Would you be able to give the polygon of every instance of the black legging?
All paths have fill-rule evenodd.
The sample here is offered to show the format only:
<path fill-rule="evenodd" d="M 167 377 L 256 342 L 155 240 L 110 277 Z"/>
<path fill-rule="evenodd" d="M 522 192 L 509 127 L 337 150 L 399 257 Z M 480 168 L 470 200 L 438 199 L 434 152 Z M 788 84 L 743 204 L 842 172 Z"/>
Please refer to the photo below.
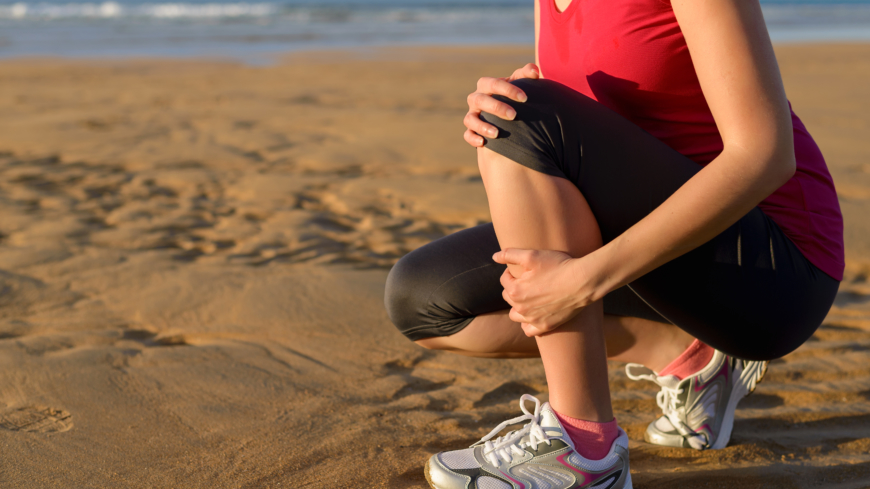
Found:
<path fill-rule="evenodd" d="M 770 218 L 757 207 L 708 243 L 658 268 L 604 298 L 604 310 L 609 314 L 645 318 L 674 324 L 713 347 L 740 358 L 755 360 L 773 359 L 789 353 L 806 341 L 822 322 L 833 301 L 840 283 L 811 264 Z M 528 94 L 528 103 L 518 103 L 499 97 L 517 111 L 517 117 L 511 122 L 484 113 L 485 120 L 499 128 L 498 139 L 487 139 L 486 147 L 528 168 L 572 181 L 587 200 L 607 244 L 655 209 L 702 168 L 610 109 L 556 82 L 545 80 L 520 80 L 514 83 Z M 500 249 L 491 223 L 464 230 L 432 242 L 405 256 L 391 271 L 387 281 L 385 303 L 391 319 L 410 340 L 452 335 L 467 326 L 477 315 L 508 309 L 498 280 L 506 266 L 493 263 L 491 256 Z"/>

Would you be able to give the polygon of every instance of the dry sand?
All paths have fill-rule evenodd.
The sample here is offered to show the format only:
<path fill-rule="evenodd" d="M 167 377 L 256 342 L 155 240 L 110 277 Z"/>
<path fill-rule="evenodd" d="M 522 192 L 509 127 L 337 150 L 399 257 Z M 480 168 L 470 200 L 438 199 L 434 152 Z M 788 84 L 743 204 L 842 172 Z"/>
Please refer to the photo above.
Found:
<path fill-rule="evenodd" d="M 401 255 L 430 240 L 489 219 L 473 152 L 461 139 L 465 97 L 480 75 L 507 74 L 531 58 L 528 49 L 428 49 L 294 55 L 269 68 L 208 61 L 100 61 L 29 60 L 0 62 L 0 474 L 0 487 L 425 487 L 422 464 L 434 452 L 468 445 L 498 422 L 517 413 L 516 399 L 525 392 L 547 397 L 539 360 L 481 360 L 421 350 L 403 339 L 389 323 L 381 303 L 387 269 Z M 870 98 L 870 46 L 792 46 L 778 50 L 789 97 L 826 154 L 839 189 L 847 224 L 848 271 L 835 309 L 813 339 L 795 353 L 773 363 L 767 378 L 739 410 L 731 447 L 714 453 L 660 448 L 642 442 L 643 429 L 656 414 L 653 385 L 628 383 L 618 363 L 610 366 L 617 416 L 632 438 L 632 466 L 636 487 L 870 488 Z"/>

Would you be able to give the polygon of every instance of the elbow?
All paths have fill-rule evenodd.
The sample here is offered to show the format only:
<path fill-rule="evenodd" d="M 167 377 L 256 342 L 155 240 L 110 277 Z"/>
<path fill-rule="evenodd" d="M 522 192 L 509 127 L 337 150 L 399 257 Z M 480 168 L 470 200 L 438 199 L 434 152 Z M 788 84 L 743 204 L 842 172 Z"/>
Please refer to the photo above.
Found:
<path fill-rule="evenodd" d="M 779 180 L 778 188 L 786 183 L 795 175 L 797 167 L 794 143 L 794 134 L 790 116 L 787 123 L 780 124 L 777 129 L 776 135 L 772 135 L 772 140 L 776 141 L 772 148 L 772 160 L 776 162 L 776 174 Z"/>
<path fill-rule="evenodd" d="M 778 152 L 774 159 L 774 179 L 777 183 L 777 189 L 787 182 L 795 175 L 797 166 L 793 144 L 790 144 L 789 146 Z"/>
<path fill-rule="evenodd" d="M 795 175 L 797 166 L 792 132 L 778 131 L 779 134 L 770 134 L 768 138 L 760 138 L 764 143 L 756 144 L 753 151 L 764 163 L 764 178 L 771 186 L 773 191 L 779 188 L 787 182 Z"/>
<path fill-rule="evenodd" d="M 796 159 L 794 155 L 794 150 L 792 149 L 788 155 L 777 159 L 777 163 L 775 166 L 775 179 L 777 183 L 776 189 L 780 187 L 790 180 L 796 174 Z"/>

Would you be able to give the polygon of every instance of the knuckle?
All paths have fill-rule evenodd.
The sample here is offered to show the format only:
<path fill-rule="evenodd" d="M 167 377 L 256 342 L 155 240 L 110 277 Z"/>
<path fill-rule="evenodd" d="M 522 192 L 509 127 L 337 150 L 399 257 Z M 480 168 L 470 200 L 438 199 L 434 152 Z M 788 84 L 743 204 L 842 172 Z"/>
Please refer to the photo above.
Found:
<path fill-rule="evenodd" d="M 507 104 L 502 103 L 492 98 L 488 98 L 486 105 L 489 112 L 494 113 L 503 113 L 507 111 Z"/>

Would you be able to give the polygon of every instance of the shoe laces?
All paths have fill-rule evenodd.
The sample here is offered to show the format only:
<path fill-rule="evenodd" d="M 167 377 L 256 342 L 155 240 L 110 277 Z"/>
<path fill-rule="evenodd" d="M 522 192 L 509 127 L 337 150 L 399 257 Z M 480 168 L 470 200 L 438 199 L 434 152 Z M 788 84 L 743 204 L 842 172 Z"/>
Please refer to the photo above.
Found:
<path fill-rule="evenodd" d="M 520 400 L 520 408 L 524 414 L 515 418 L 503 422 L 471 447 L 484 445 L 483 457 L 493 465 L 499 466 L 499 459 L 511 463 L 514 455 L 521 457 L 525 455 L 524 446 L 531 446 L 533 450 L 537 450 L 538 445 L 542 443 L 551 444 L 549 438 L 540 425 L 541 419 L 541 402 L 533 396 L 524 393 Z M 509 426 L 520 423 L 528 421 L 521 429 L 512 431 L 502 436 L 493 438 L 499 433 Z M 525 406 L 527 399 L 535 402 L 535 408 L 533 412 L 528 411 Z"/>
<path fill-rule="evenodd" d="M 692 447 L 699 450 L 706 448 L 708 443 L 705 435 L 692 430 L 685 421 L 685 407 L 680 405 L 680 396 L 685 390 L 672 385 L 674 377 L 669 376 L 663 377 L 657 375 L 649 368 L 639 364 L 629 363 L 626 367 L 626 374 L 632 380 L 644 380 L 651 381 L 659 385 L 661 389 L 656 396 L 656 401 L 663 414 Z M 632 370 L 639 370 L 644 373 L 632 373 Z"/>

